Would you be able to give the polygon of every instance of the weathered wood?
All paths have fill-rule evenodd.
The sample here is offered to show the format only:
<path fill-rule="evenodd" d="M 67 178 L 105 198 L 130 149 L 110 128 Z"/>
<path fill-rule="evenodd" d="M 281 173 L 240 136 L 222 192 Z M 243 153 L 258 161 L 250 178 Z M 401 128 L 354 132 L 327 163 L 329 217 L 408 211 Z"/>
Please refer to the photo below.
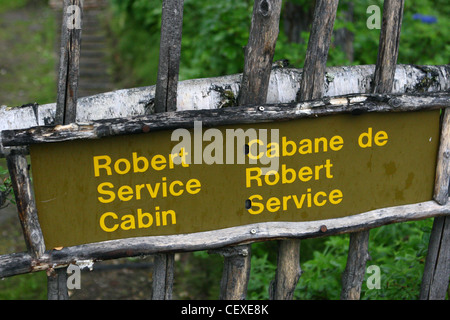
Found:
<path fill-rule="evenodd" d="M 424 273 L 422 280 L 420 294 L 419 298 L 422 300 L 445 300 L 449 285 L 450 271 L 450 216 L 435 217 L 431 234 L 429 247 L 426 259 Z"/>
<path fill-rule="evenodd" d="M 152 300 L 170 300 L 172 299 L 174 268 L 174 254 L 156 254 L 154 257 L 154 265 L 153 278 Z"/>
<path fill-rule="evenodd" d="M 434 194 L 434 199 L 440 204 L 445 204 L 448 200 L 450 177 L 450 112 L 449 108 L 446 108 L 442 119 L 442 123 L 440 143 L 437 166 L 436 175 L 435 187 Z"/>
<path fill-rule="evenodd" d="M 401 112 L 438 109 L 450 106 L 450 93 L 443 92 L 418 95 L 414 94 L 396 95 L 350 95 L 332 98 L 325 98 L 307 102 L 270 105 L 203 110 L 170 112 L 125 119 L 100 120 L 89 123 L 81 123 L 62 126 L 47 126 L 21 130 L 3 130 L 1 136 L 4 146 L 19 146 L 51 142 L 58 142 L 85 139 L 97 139 L 105 137 L 173 129 L 180 128 L 192 128 L 195 121 L 202 121 L 203 127 L 238 124 L 292 120 L 306 118 L 316 118 L 322 116 L 338 114 L 352 114 L 356 115 L 374 112 Z"/>
<path fill-rule="evenodd" d="M 238 100 L 238 105 L 249 105 L 262 104 L 266 102 L 272 65 L 276 42 L 279 30 L 279 23 L 282 0 L 255 0 L 254 5 L 249 40 L 245 52 L 245 57 L 244 70 Z M 224 267 L 221 282 L 221 290 L 220 299 L 225 300 L 240 300 L 245 299 L 250 275 L 251 249 L 251 245 L 244 245 L 242 246 L 222 249 L 218 251 L 224 258 Z"/>
<path fill-rule="evenodd" d="M 313 21 L 305 61 L 304 70 L 297 97 L 297 101 L 314 100 L 322 98 L 325 90 L 324 84 L 326 64 L 338 5 L 339 0 L 317 0 L 315 5 Z M 300 240 L 289 240 L 279 245 L 277 271 L 270 295 L 272 299 L 292 299 L 294 291 L 301 275 L 301 270 L 299 257 L 300 251 Z"/>
<path fill-rule="evenodd" d="M 275 278 L 271 283 L 269 290 L 269 298 L 272 300 L 293 300 L 294 291 L 300 278 L 302 271 L 300 265 L 300 239 L 295 239 L 293 240 L 278 241 L 278 247 L 277 270 Z"/>
<path fill-rule="evenodd" d="M 282 0 L 255 0 L 254 3 L 252 19 L 249 40 L 246 48 L 244 69 L 238 101 L 238 105 L 261 104 L 266 103 L 273 58 L 279 31 L 279 24 Z"/>
<path fill-rule="evenodd" d="M 400 37 L 400 33 L 403 15 L 404 0 L 386 0 L 384 4 L 382 29 L 380 34 L 379 49 L 372 90 L 375 93 L 386 94 L 392 92 L 398 55 Z M 342 283 L 341 299 L 350 300 L 359 300 L 360 296 L 361 288 L 366 268 L 366 263 L 369 255 L 368 250 L 369 234 L 369 230 L 365 230 L 358 233 L 350 235 L 350 242 L 349 251 L 346 268 L 343 274 Z"/>
<path fill-rule="evenodd" d="M 342 277 L 342 283 L 341 300 L 359 300 L 360 296 L 362 283 L 365 275 L 366 263 L 369 258 L 368 247 L 370 233 L 368 229 L 360 232 L 350 234 L 350 240 L 346 268 Z"/>
<path fill-rule="evenodd" d="M 314 14 L 314 18 L 310 35 L 305 61 L 303 76 L 300 85 L 299 95 L 297 100 L 302 101 L 316 99 L 322 97 L 324 93 L 325 73 L 327 59 L 338 5 L 339 0 L 317 0 Z"/>
<path fill-rule="evenodd" d="M 49 268 L 47 271 L 47 289 L 48 295 L 47 293 L 48 300 L 67 300 L 69 299 L 67 287 L 67 268 L 63 267 L 65 268 L 55 269 Z"/>
<path fill-rule="evenodd" d="M 175 111 L 177 103 L 177 92 L 179 72 L 179 68 L 181 49 L 183 13 L 183 6 L 184 0 L 163 0 L 161 30 L 160 49 L 159 62 L 155 98 L 155 112 Z"/>
<path fill-rule="evenodd" d="M 33 258 L 39 258 L 44 254 L 45 250 L 44 240 L 41 228 L 38 219 L 36 206 L 34 198 L 27 159 L 22 153 L 11 150 L 11 152 L 7 157 L 7 162 L 16 201 L 17 208 L 27 248 Z"/>
<path fill-rule="evenodd" d="M 216 253 L 222 255 L 224 258 L 224 264 L 220 287 L 221 286 L 219 300 L 245 300 L 250 273 L 251 255 L 251 245 L 242 245 L 240 246 L 236 246 L 223 248 L 216 250 L 210 251 L 210 253 Z"/>
<path fill-rule="evenodd" d="M 80 98 L 77 102 L 77 122 L 89 122 L 94 120 L 132 117 L 145 115 L 147 109 L 153 106 L 155 86 L 126 89 Z M 227 99 L 217 88 L 229 88 L 231 95 L 238 95 L 241 74 L 222 77 L 181 81 L 179 85 L 177 104 L 177 111 L 213 109 L 228 103 Z M 450 90 L 450 66 L 423 66 L 397 65 L 393 94 L 400 94 L 410 92 L 424 93 Z M 325 87 L 325 97 L 352 94 L 369 93 L 375 67 L 374 65 L 358 66 L 332 67 L 326 69 L 327 81 Z M 0 131 L 27 128 L 54 124 L 56 103 L 41 105 L 33 104 L 20 107 L 11 108 L 4 106 L 0 106 Z M 295 100 L 299 87 L 302 74 L 302 69 L 277 68 L 272 70 L 267 98 L 267 104 L 287 103 Z M 4 152 L 2 148 L 0 155 L 4 157 Z"/>
<path fill-rule="evenodd" d="M 449 283 L 450 267 L 450 216 L 444 217 L 435 218 L 434 221 L 429 243 L 427 256 L 422 281 L 420 295 L 421 300 L 444 300 Z M 442 124 L 440 146 L 437 165 L 434 198 L 437 203 L 444 205 L 449 201 L 444 197 L 448 197 L 450 178 L 450 110 L 446 108 L 443 115 Z"/>
<path fill-rule="evenodd" d="M 107 241 L 48 251 L 39 259 L 32 259 L 29 253 L 23 253 L 0 256 L 0 278 L 29 272 L 45 270 L 51 266 L 54 268 L 63 266 L 80 261 L 93 261 L 113 259 L 160 253 L 198 251 L 202 250 L 211 250 L 229 246 L 252 242 L 282 239 L 303 239 L 355 232 L 378 227 L 389 224 L 411 221 L 440 216 L 450 215 L 450 203 L 442 206 L 433 201 L 427 201 L 422 203 L 379 209 L 346 217 L 326 220 L 305 222 L 274 222 L 254 224 L 199 233 L 163 236 L 141 237 Z"/>
<path fill-rule="evenodd" d="M 177 95 L 182 34 L 183 12 L 184 0 L 164 0 L 162 6 L 162 14 L 159 61 L 157 80 L 155 91 L 155 113 L 163 113 L 169 111 L 176 111 L 177 103 Z M 168 300 L 172 299 L 172 294 L 174 271 L 174 258 L 173 254 L 160 254 L 155 256 L 152 298 L 154 300 Z M 147 113 L 151 112 L 151 108 L 147 108 Z"/>
<path fill-rule="evenodd" d="M 398 55 L 401 29 L 402 20 L 403 18 L 404 0 L 385 0 L 384 2 L 382 26 L 380 35 L 378 55 L 373 85 L 373 93 L 388 93 L 392 91 Z"/>
<path fill-rule="evenodd" d="M 83 4 L 83 0 L 64 0 L 61 37 L 61 44 L 57 99 L 56 108 L 55 123 L 71 123 L 76 121 L 77 109 L 77 93 L 79 74 L 79 65 L 81 41 Z"/>
<path fill-rule="evenodd" d="M 76 122 L 77 118 L 77 94 L 80 70 L 80 59 L 83 13 L 83 0 L 64 0 L 61 35 L 61 46 L 57 98 L 55 118 L 55 123 L 61 125 Z M 68 290 L 66 285 L 67 277 L 67 270 L 64 268 L 54 272 L 47 277 L 48 285 L 48 291 L 47 295 L 49 300 L 68 300 Z"/>

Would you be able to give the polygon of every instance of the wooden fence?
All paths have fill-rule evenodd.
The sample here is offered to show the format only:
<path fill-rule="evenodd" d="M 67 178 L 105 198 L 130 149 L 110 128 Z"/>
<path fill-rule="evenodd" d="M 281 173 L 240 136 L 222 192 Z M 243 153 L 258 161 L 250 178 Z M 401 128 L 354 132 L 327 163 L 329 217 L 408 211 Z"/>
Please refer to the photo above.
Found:
<path fill-rule="evenodd" d="M 369 229 L 392 223 L 435 217 L 419 299 L 445 299 L 450 273 L 450 206 L 447 202 L 450 178 L 450 126 L 448 82 L 448 65 L 442 68 L 430 66 L 428 70 L 441 70 L 443 81 L 437 84 L 436 92 L 393 93 L 398 51 L 404 0 L 385 0 L 378 56 L 374 72 L 368 81 L 371 85 L 366 93 L 357 92 L 337 97 L 325 96 L 326 63 L 339 0 L 317 0 L 306 58 L 295 102 L 267 104 L 273 58 L 277 39 L 282 0 L 255 0 L 249 39 L 245 52 L 245 65 L 234 107 L 214 110 L 176 111 L 179 94 L 178 74 L 180 59 L 183 15 L 183 0 L 163 0 L 160 55 L 157 85 L 153 94 L 146 101 L 148 115 L 102 120 L 90 119 L 89 123 L 75 123 L 80 119 L 77 100 L 78 66 L 81 49 L 81 28 L 69 28 L 67 24 L 73 12 L 66 10 L 72 5 L 83 10 L 83 0 L 64 0 L 60 67 L 56 108 L 54 114 L 34 105 L 33 109 L 39 126 L 38 111 L 48 115 L 45 126 L 2 131 L 2 142 L 7 154 L 8 167 L 12 180 L 28 252 L 0 255 L 0 278 L 26 273 L 46 270 L 48 275 L 48 299 L 67 299 L 66 268 L 69 264 L 81 261 L 95 261 L 142 255 L 155 254 L 155 269 L 153 279 L 153 299 L 171 299 L 174 269 L 174 252 L 208 250 L 223 255 L 224 263 L 220 299 L 245 299 L 250 274 L 251 242 L 275 239 L 279 240 L 277 272 L 268 296 L 272 299 L 291 299 L 301 274 L 299 258 L 300 239 L 350 233 L 350 242 L 347 265 L 343 275 L 341 299 L 359 299 L 368 256 Z M 52 250 L 46 249 L 38 219 L 24 147 L 31 144 L 80 139 L 96 139 L 112 135 L 132 134 L 164 129 L 190 128 L 196 120 L 211 126 L 229 124 L 266 122 L 343 113 L 395 112 L 443 109 L 441 137 L 436 174 L 434 201 L 381 209 L 343 218 L 308 222 L 282 223 L 261 223 L 202 233 L 122 239 Z M 101 97 L 102 102 L 119 97 L 113 94 Z M 89 109 L 90 99 L 83 102 Z M 133 93 L 128 91 L 129 99 Z"/>

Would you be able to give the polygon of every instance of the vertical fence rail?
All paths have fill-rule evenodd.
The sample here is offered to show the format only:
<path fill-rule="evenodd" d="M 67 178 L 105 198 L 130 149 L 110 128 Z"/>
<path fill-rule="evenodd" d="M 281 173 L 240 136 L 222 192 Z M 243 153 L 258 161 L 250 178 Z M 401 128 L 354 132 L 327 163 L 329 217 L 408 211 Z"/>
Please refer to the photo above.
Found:
<path fill-rule="evenodd" d="M 423 300 L 444 300 L 446 296 L 446 292 L 449 285 L 450 267 L 450 216 L 446 216 L 434 218 L 433 227 L 431 233 L 421 286 L 419 299 Z M 445 205 L 448 201 L 450 178 L 450 109 L 446 108 L 443 115 L 441 133 L 441 138 L 437 166 L 434 196 L 435 201 L 441 205 Z"/>
<path fill-rule="evenodd" d="M 17 208 L 24 236 L 27 249 L 31 256 L 36 259 L 40 258 L 45 253 L 45 247 L 44 240 L 39 222 L 38 220 L 37 211 L 33 194 L 27 159 L 21 150 L 11 150 L 10 154 L 7 155 L 7 162 L 16 201 Z"/>
<path fill-rule="evenodd" d="M 325 72 L 329 49 L 339 2 L 338 0 L 317 0 L 315 5 L 313 21 L 306 55 L 300 87 L 297 97 L 298 101 L 318 99 L 323 97 Z M 300 240 L 284 240 L 279 243 L 277 266 L 277 272 L 270 294 L 272 299 L 282 300 L 292 299 L 294 294 L 295 289 L 302 273 L 300 263 Z"/>
<path fill-rule="evenodd" d="M 60 58 L 58 84 L 55 124 L 67 124 L 76 122 L 77 98 L 77 92 L 79 77 L 79 72 L 81 45 L 82 28 L 83 0 L 64 0 L 62 15 Z M 67 277 L 67 267 L 55 270 L 51 269 L 47 270 L 47 288 L 49 300 L 68 300 Z"/>
<path fill-rule="evenodd" d="M 328 52 L 330 46 L 339 0 L 317 0 L 314 12 L 314 16 L 308 45 L 298 97 L 298 101 L 304 101 L 322 98 L 324 92 L 325 70 L 328 57 Z"/>
<path fill-rule="evenodd" d="M 83 4 L 83 0 L 64 0 L 62 15 L 61 44 L 60 51 L 60 58 L 57 94 L 57 105 L 55 119 L 55 124 L 68 124 L 76 121 L 77 92 L 79 76 L 79 68 L 81 44 L 82 24 Z"/>
<path fill-rule="evenodd" d="M 155 96 L 155 112 L 159 113 L 172 111 L 176 111 L 177 103 L 177 93 L 181 52 L 182 29 L 184 0 L 164 0 L 162 6 L 162 13 L 159 62 Z M 174 254 L 157 254 L 155 258 L 152 289 L 152 300 L 168 300 L 172 299 L 174 272 Z"/>
<path fill-rule="evenodd" d="M 160 49 L 158 72 L 157 79 L 155 97 L 155 110 L 157 113 L 177 110 L 176 109 L 178 80 L 179 76 L 179 69 L 181 50 L 182 29 L 184 0 L 164 0 L 162 6 L 162 19 L 161 26 Z"/>
<path fill-rule="evenodd" d="M 382 26 L 379 43 L 379 47 L 377 61 L 372 88 L 372 93 L 389 93 L 392 91 L 398 55 L 400 36 L 404 5 L 404 0 L 385 0 L 384 4 Z M 370 259 L 369 252 L 369 244 L 370 230 L 364 230 L 359 232 L 350 234 L 349 254 L 348 254 L 346 267 L 342 277 L 342 283 L 341 300 L 356 300 L 360 299 L 361 289 L 364 278 L 366 267 L 366 262 Z"/>
<path fill-rule="evenodd" d="M 238 105 L 247 105 L 262 104 L 266 102 L 274 53 L 279 31 L 279 23 L 281 10 L 282 0 L 255 0 L 254 4 L 248 43 L 245 50 L 245 57 L 244 68 L 238 100 Z M 249 280 L 251 263 L 251 244 L 214 251 L 224 256 L 224 266 L 221 283 L 221 288 L 220 299 L 225 300 L 245 299 Z"/>

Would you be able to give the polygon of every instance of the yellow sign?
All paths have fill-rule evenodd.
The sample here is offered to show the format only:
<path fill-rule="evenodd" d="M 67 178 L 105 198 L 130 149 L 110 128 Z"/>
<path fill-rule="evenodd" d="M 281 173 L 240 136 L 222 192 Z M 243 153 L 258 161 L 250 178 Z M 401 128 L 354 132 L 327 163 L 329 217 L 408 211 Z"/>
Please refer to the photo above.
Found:
<path fill-rule="evenodd" d="M 30 148 L 37 209 L 47 248 L 76 245 L 101 241 L 133 237 L 192 233 L 272 221 L 297 222 L 337 218 L 361 213 L 380 208 L 432 200 L 439 135 L 439 111 L 422 112 L 334 116 L 279 122 L 204 128 L 197 122 L 192 130 L 183 129 L 101 139 L 34 145 Z"/>

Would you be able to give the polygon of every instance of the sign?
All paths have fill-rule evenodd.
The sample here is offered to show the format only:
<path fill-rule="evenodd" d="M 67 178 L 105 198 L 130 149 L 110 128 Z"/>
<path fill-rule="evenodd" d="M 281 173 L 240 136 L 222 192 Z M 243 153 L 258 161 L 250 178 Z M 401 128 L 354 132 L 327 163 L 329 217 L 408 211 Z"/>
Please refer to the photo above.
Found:
<path fill-rule="evenodd" d="M 146 236 L 186 234 L 265 222 L 297 222 L 339 218 L 381 208 L 432 200 L 439 138 L 439 110 L 433 111 L 401 113 L 375 113 L 356 116 L 340 115 L 290 121 L 202 128 L 200 122 L 191 130 L 181 129 L 99 139 L 32 145 L 30 149 L 37 210 L 47 248 L 64 247 L 107 240 Z"/>

